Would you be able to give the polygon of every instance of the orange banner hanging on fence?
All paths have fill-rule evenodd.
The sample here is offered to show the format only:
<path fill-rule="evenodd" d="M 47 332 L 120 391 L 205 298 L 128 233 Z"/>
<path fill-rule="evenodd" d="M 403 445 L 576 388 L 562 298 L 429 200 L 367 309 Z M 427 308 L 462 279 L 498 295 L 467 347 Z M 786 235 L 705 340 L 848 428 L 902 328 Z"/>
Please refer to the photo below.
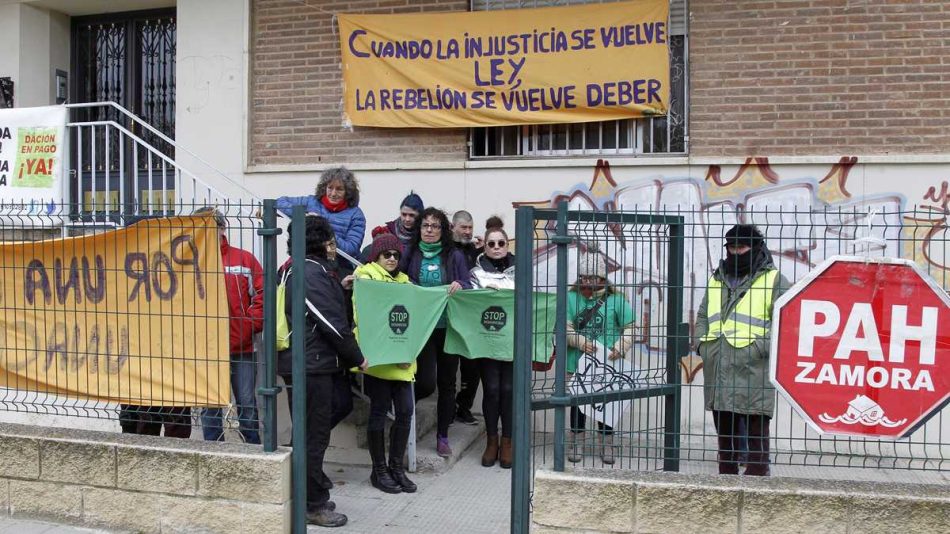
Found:
<path fill-rule="evenodd" d="M 669 105 L 668 0 L 638 0 L 630 2 L 552 8 L 446 13 L 338 16 L 344 83 L 345 123 L 358 126 L 451 128 L 456 127 L 600 121 L 666 115 Z"/>
<path fill-rule="evenodd" d="M 124 229 L 88 236 L 32 242 L 0 243 L 0 314 L 0 387 L 148 406 L 184 406 L 225 405 L 230 402 L 228 309 L 216 224 L 209 217 L 182 217 L 146 220 Z"/>

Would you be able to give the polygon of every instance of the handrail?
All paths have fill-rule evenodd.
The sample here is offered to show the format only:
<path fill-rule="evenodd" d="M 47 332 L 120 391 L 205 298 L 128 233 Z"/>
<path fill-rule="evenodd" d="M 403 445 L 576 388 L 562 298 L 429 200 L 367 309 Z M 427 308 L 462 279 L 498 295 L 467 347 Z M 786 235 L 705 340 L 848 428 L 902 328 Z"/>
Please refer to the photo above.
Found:
<path fill-rule="evenodd" d="M 97 107 L 110 106 L 134 121 L 141 124 L 145 128 L 173 147 L 178 151 L 183 152 L 202 164 L 232 185 L 238 188 L 251 196 L 256 201 L 261 202 L 263 200 L 242 184 L 231 178 L 196 154 L 184 147 L 179 145 L 172 139 L 154 127 L 144 120 L 122 106 L 112 101 L 104 101 L 102 102 L 75 103 L 65 104 L 66 108 L 93 108 Z"/>

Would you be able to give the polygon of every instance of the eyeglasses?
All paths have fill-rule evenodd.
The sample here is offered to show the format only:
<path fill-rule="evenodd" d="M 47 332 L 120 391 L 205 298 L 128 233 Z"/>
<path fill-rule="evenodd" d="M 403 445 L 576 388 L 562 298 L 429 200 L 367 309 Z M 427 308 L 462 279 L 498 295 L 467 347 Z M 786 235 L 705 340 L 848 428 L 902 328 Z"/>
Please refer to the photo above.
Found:
<path fill-rule="evenodd" d="M 400 252 L 396 251 L 385 251 L 381 253 L 382 258 L 387 259 L 393 259 L 398 260 L 402 257 L 401 256 Z"/>
<path fill-rule="evenodd" d="M 442 228 L 441 224 L 424 223 L 420 226 L 424 230 L 441 230 Z"/>
<path fill-rule="evenodd" d="M 504 240 L 501 240 L 497 241 L 489 241 L 485 244 L 490 248 L 504 248 L 507 244 L 508 243 Z"/>

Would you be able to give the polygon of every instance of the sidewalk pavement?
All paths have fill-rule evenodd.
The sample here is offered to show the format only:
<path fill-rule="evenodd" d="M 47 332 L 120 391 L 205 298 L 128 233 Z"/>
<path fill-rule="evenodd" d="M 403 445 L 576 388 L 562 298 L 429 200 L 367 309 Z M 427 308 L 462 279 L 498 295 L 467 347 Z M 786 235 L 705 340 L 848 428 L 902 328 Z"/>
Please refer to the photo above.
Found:
<path fill-rule="evenodd" d="M 0 517 L 0 534 L 109 534 L 108 531 L 78 527 L 61 525 L 39 521 L 19 519 L 15 519 L 7 517 Z"/>
<path fill-rule="evenodd" d="M 326 473 L 335 484 L 330 497 L 337 504 L 337 510 L 349 516 L 349 523 L 343 528 L 326 529 L 310 525 L 309 533 L 370 534 L 413 534 L 421 532 L 449 532 L 455 534 L 494 534 L 509 531 L 511 470 L 498 467 L 485 468 L 479 463 L 484 442 L 481 436 L 448 471 L 441 473 L 432 472 L 408 475 L 420 488 L 415 494 L 386 494 L 372 487 L 369 482 L 369 467 L 334 464 L 326 464 Z M 109 531 L 61 525 L 37 521 L 0 517 L 0 534 L 113 534 Z"/>
<path fill-rule="evenodd" d="M 408 474 L 420 488 L 415 494 L 386 494 L 372 487 L 369 482 L 369 468 L 327 465 L 326 473 L 337 486 L 331 491 L 331 498 L 337 505 L 337 510 L 349 516 L 349 523 L 343 528 L 328 529 L 312 526 L 307 531 L 313 534 L 322 532 L 372 534 L 407 534 L 423 532 L 448 532 L 462 534 L 494 534 L 509 531 L 511 470 L 498 467 L 486 468 L 481 466 L 480 458 L 484 442 L 484 436 L 474 443 L 451 469 L 441 474 L 434 473 Z"/>

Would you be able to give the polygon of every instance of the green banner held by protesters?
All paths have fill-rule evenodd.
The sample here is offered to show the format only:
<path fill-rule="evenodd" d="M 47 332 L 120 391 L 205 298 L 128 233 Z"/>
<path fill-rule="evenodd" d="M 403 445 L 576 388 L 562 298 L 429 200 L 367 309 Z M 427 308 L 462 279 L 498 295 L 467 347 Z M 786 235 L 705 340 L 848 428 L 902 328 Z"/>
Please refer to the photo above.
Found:
<path fill-rule="evenodd" d="M 514 290 L 461 290 L 450 297 L 447 308 L 448 318 L 445 346 L 445 352 L 471 358 L 488 358 L 507 361 L 512 361 L 514 352 Z M 534 340 L 535 360 L 544 361 L 550 356 L 551 342 L 555 313 L 555 296 L 547 293 L 534 293 L 534 331 L 538 338 Z"/>
<path fill-rule="evenodd" d="M 354 288 L 354 299 L 358 324 L 357 339 L 371 366 L 400 363 L 409 363 L 415 360 L 434 329 L 446 305 L 448 295 L 445 287 L 424 288 L 408 284 L 399 284 L 357 279 Z"/>

